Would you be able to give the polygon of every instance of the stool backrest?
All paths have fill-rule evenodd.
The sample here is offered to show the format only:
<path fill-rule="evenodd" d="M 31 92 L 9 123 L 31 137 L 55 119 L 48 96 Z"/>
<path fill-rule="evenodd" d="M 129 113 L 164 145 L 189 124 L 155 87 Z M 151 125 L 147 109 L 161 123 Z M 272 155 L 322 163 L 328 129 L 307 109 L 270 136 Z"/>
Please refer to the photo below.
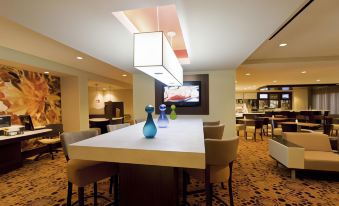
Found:
<path fill-rule="evenodd" d="M 224 133 L 224 129 L 225 125 L 223 124 L 215 126 L 204 126 L 203 128 L 204 134 L 204 138 L 207 139 L 222 139 L 223 133 Z"/>
<path fill-rule="evenodd" d="M 236 138 L 228 139 L 223 139 L 219 140 L 213 139 L 205 139 L 206 164 L 209 165 L 219 166 L 228 165 L 236 159 L 239 141 L 239 137 L 234 137 Z"/>
<path fill-rule="evenodd" d="M 213 121 L 207 122 L 203 122 L 203 126 L 218 126 L 220 124 L 220 120 L 218 121 Z"/>
<path fill-rule="evenodd" d="M 61 134 L 61 141 L 64 153 L 67 160 L 69 160 L 69 155 L 68 151 L 69 145 L 83 140 L 91 138 L 98 135 L 98 131 L 95 129 L 90 129 L 88 130 L 72 132 L 66 132 Z"/>
<path fill-rule="evenodd" d="M 112 131 L 120 129 L 126 127 L 130 126 L 130 123 L 124 123 L 122 124 L 108 125 L 107 126 L 107 130 L 108 132 L 112 132 Z"/>

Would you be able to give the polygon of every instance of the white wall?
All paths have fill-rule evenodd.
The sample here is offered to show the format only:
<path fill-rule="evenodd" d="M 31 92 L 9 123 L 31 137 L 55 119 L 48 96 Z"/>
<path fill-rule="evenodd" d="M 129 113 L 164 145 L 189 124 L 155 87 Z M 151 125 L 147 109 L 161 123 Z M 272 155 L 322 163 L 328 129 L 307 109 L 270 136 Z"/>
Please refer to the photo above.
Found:
<path fill-rule="evenodd" d="M 221 70 L 219 71 L 208 71 L 190 72 L 186 72 L 187 75 L 194 74 L 209 74 L 209 115 L 179 115 L 186 117 L 199 117 L 206 121 L 210 121 L 219 120 L 225 124 L 224 138 L 233 137 L 235 134 L 235 110 L 234 112 L 235 104 L 235 70 Z M 153 78 L 143 74 L 134 74 L 133 85 L 133 97 L 134 101 L 133 102 L 134 114 L 135 118 L 145 118 L 146 116 L 144 109 L 147 104 L 155 105 L 155 87 Z"/>
<path fill-rule="evenodd" d="M 304 87 L 295 87 L 294 86 L 293 91 L 293 110 L 307 110 L 308 108 L 308 88 Z"/>
<path fill-rule="evenodd" d="M 124 102 L 124 109 L 125 114 L 133 114 L 133 91 L 130 89 L 123 89 L 108 91 L 107 89 L 106 91 L 100 90 L 96 91 L 96 88 L 92 87 L 89 87 L 89 93 L 88 97 L 89 107 L 89 113 L 92 114 L 104 114 L 104 102 L 110 101 L 117 102 L 115 101 L 120 101 Z M 99 99 L 100 101 L 98 104 L 95 99 Z"/>

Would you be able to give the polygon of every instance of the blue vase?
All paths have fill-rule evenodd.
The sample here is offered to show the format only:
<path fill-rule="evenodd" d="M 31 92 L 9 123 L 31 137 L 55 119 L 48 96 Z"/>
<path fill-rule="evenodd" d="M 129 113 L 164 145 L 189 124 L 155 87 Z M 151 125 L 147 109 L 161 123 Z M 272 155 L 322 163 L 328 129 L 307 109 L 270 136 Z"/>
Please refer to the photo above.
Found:
<path fill-rule="evenodd" d="M 157 132 L 157 129 L 155 125 L 152 116 L 153 111 L 154 113 L 154 107 L 152 105 L 148 105 L 145 107 L 145 111 L 148 113 L 146 122 L 143 128 L 143 133 L 146 138 L 154 138 Z"/>
<path fill-rule="evenodd" d="M 168 127 L 169 121 L 166 115 L 166 106 L 165 104 L 161 104 L 159 107 L 160 113 L 160 115 L 158 119 L 158 127 L 160 128 L 164 128 Z"/>

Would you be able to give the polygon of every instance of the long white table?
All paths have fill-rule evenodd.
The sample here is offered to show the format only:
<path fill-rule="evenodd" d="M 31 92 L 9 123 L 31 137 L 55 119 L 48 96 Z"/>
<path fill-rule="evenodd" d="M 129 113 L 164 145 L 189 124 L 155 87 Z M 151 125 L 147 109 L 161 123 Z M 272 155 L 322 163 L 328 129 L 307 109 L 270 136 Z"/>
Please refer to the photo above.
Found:
<path fill-rule="evenodd" d="M 155 138 L 153 139 L 146 139 L 143 134 L 143 130 L 144 122 L 121 129 L 72 144 L 69 148 L 69 155 L 71 159 L 102 161 L 119 163 L 120 175 L 121 205 L 173 205 L 177 204 L 178 186 L 178 168 L 190 168 L 205 169 L 205 153 L 203 129 L 202 119 L 179 119 L 171 121 L 168 128 L 159 128 Z M 152 194 L 150 198 L 149 194 Z"/>

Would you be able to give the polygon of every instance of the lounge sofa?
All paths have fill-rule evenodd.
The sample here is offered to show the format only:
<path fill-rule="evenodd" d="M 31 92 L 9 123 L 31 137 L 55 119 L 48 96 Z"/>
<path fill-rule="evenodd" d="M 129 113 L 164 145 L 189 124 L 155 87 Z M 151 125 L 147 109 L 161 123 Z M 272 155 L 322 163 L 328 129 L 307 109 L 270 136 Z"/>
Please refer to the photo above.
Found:
<path fill-rule="evenodd" d="M 291 169 L 291 176 L 293 180 L 295 177 L 295 169 L 302 169 L 315 170 L 330 171 L 339 172 L 339 154 L 331 149 L 330 141 L 327 135 L 319 133 L 309 133 L 287 132 L 282 134 L 282 139 L 269 139 L 269 151 L 270 155 L 280 163 Z"/>

